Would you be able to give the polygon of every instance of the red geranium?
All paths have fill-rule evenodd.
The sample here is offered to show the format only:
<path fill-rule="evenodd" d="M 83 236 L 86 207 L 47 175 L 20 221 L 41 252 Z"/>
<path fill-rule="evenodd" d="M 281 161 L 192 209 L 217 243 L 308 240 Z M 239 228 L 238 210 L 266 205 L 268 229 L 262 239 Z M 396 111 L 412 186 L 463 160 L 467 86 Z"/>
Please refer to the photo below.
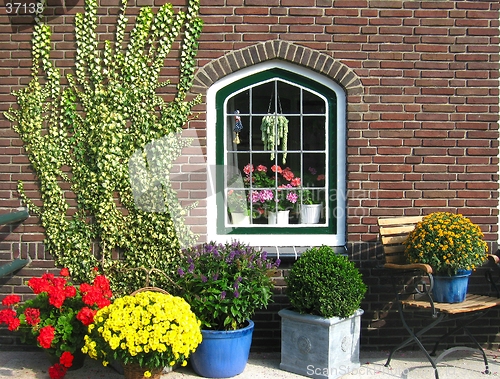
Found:
<path fill-rule="evenodd" d="M 2 305 L 7 306 L 12 306 L 20 302 L 20 297 L 16 295 L 7 295 L 2 301 Z"/>
<path fill-rule="evenodd" d="M 44 274 L 39 278 L 31 278 L 28 282 L 29 286 L 37 296 L 26 301 L 22 305 L 18 305 L 20 298 L 16 295 L 6 296 L 2 301 L 2 305 L 7 308 L 0 310 L 0 324 L 8 325 L 9 330 L 17 330 L 22 333 L 21 337 L 24 342 L 31 342 L 36 341 L 37 345 L 45 349 L 50 349 L 51 353 L 59 357 L 59 362 L 49 368 L 49 374 L 52 379 L 60 379 L 64 377 L 68 368 L 73 365 L 73 354 L 84 346 L 84 337 L 87 332 L 87 326 L 91 324 L 97 310 L 110 304 L 112 295 L 108 280 L 103 275 L 96 275 L 98 270 L 92 270 L 91 276 L 95 277 L 91 284 L 86 283 L 76 286 L 71 283 L 68 269 L 62 269 L 59 276 L 48 273 Z"/>
<path fill-rule="evenodd" d="M 70 368 L 72 365 L 74 357 L 70 352 L 66 351 L 64 352 L 63 352 L 60 358 L 60 362 L 59 363 L 65 367 Z"/>
<path fill-rule="evenodd" d="M 87 307 L 83 307 L 78 313 L 76 317 L 79 321 L 80 321 L 86 326 L 87 326 L 93 323 L 95 313 L 98 311 L 94 310 L 93 310 Z"/>
<path fill-rule="evenodd" d="M 54 326 L 50 325 L 48 325 L 40 329 L 39 336 L 38 334 L 37 340 L 41 347 L 48 349 L 51 347 L 52 340 L 54 339 L 55 335 L 55 330 Z"/>
<path fill-rule="evenodd" d="M 39 324 L 40 320 L 40 310 L 36 308 L 26 308 L 24 312 L 26 322 L 30 325 L 33 326 Z"/>
<path fill-rule="evenodd" d="M 50 378 L 55 379 L 63 379 L 67 371 L 67 367 L 64 366 L 58 363 L 55 364 L 49 368 L 49 374 Z"/>

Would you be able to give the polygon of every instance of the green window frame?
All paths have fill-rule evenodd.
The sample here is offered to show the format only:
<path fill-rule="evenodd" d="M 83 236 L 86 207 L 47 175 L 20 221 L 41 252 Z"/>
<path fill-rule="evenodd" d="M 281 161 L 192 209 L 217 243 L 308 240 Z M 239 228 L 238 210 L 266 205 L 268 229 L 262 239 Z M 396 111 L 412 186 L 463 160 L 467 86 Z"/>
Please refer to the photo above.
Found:
<path fill-rule="evenodd" d="M 338 103 L 336 92 L 328 86 L 306 76 L 276 67 L 240 78 L 219 89 L 215 95 L 216 117 L 215 132 L 216 194 L 216 230 L 218 235 L 236 236 L 267 235 L 329 235 L 338 233 L 337 211 L 345 211 L 343 200 L 337 193 L 337 130 Z M 295 195 L 299 204 L 304 200 L 304 189 L 317 193 L 324 206 L 321 221 L 317 224 L 299 224 L 300 212 L 297 206 L 291 208 L 292 214 L 289 225 L 266 224 L 264 218 L 258 216 L 264 214 L 269 218 L 270 208 L 262 207 L 262 203 L 254 203 L 248 199 L 259 191 L 266 190 L 271 191 L 274 196 L 284 200 L 290 193 Z M 287 192 L 277 186 L 253 186 L 257 175 L 256 168 L 263 163 L 263 156 L 269 155 L 268 177 L 278 179 L 278 174 L 269 172 L 272 165 L 280 165 L 284 170 L 289 162 L 282 163 L 284 154 L 290 162 L 301 162 L 292 166 L 293 177 L 302 179 L 301 186 L 290 188 Z M 270 113 L 276 119 L 277 114 L 289 119 L 289 138 L 287 150 L 281 145 L 276 146 L 272 149 L 260 147 L 258 139 L 262 137 L 259 130 L 261 119 Z M 233 204 L 232 194 L 239 194 L 238 199 L 248 200 L 248 209 L 252 215 L 248 223 L 243 225 L 234 223 L 228 206 Z M 321 154 L 324 161 L 324 184 L 319 185 L 304 181 L 310 167 L 305 167 L 307 161 L 322 161 Z M 321 130 L 322 118 L 324 125 L 324 144 L 317 140 L 317 135 L 310 132 L 308 125 L 315 125 L 317 130 Z M 235 126 L 238 119 L 244 127 L 238 135 L 241 144 L 235 144 Z M 253 164 L 254 173 L 243 170 L 248 164 Z M 268 109 L 265 111 L 264 96 L 269 98 Z M 305 148 L 306 143 L 316 148 Z M 321 102 L 324 106 L 321 110 Z"/>

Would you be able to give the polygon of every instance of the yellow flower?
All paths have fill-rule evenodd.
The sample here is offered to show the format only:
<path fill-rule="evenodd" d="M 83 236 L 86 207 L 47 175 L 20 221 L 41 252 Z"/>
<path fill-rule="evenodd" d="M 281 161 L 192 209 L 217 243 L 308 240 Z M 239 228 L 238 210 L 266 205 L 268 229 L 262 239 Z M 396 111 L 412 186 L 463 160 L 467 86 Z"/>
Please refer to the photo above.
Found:
<path fill-rule="evenodd" d="M 110 305 L 102 309 L 96 314 L 95 321 L 89 328 L 89 336 L 85 336 L 85 344 L 82 350 L 86 352 L 92 359 L 101 359 L 103 364 L 108 362 L 107 355 L 123 359 L 128 358 L 136 362 L 141 361 L 145 367 L 158 367 L 158 357 L 161 365 L 165 366 L 183 362 L 194 351 L 201 341 L 200 323 L 184 299 L 156 292 L 146 291 L 132 296 L 125 296 L 116 300 Z M 144 375 L 148 377 L 152 374 L 147 370 Z"/>
<path fill-rule="evenodd" d="M 151 377 L 151 375 L 152 375 L 150 371 L 145 371 L 144 373 L 144 377 L 148 377 L 147 378 Z"/>

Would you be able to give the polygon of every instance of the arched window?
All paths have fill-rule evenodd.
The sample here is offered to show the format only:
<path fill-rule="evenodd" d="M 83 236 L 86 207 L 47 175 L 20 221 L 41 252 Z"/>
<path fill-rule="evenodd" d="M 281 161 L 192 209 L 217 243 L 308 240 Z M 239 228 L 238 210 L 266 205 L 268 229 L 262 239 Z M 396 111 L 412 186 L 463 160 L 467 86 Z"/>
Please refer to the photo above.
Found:
<path fill-rule="evenodd" d="M 278 61 L 262 63 L 236 72 L 215 83 L 207 92 L 207 156 L 211 169 L 215 195 L 208 198 L 208 239 L 223 240 L 239 239 L 258 246 L 305 246 L 323 244 L 339 246 L 345 245 L 345 94 L 338 84 L 324 76 L 297 66 Z"/>

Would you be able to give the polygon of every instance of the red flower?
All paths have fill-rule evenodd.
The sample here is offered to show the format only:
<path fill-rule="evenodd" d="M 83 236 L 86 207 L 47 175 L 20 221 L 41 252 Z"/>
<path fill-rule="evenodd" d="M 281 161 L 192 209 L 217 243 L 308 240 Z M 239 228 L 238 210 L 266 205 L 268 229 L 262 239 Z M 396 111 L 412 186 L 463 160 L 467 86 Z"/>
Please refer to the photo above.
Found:
<path fill-rule="evenodd" d="M 291 185 L 294 187 L 299 187 L 301 184 L 301 179 L 296 177 L 291 180 Z"/>
<path fill-rule="evenodd" d="M 54 339 L 55 335 L 55 329 L 52 325 L 48 325 L 40 329 L 40 332 L 38 338 L 37 336 L 37 340 L 41 347 L 45 348 L 47 349 L 51 347 L 52 340 Z"/>
<path fill-rule="evenodd" d="M 20 297 L 16 295 L 7 295 L 2 301 L 2 305 L 7 306 L 11 306 L 16 304 L 20 302 Z"/>
<path fill-rule="evenodd" d="M 66 298 L 65 294 L 63 290 L 53 287 L 49 289 L 49 299 L 48 299 L 50 304 L 57 308 L 61 308 Z"/>
<path fill-rule="evenodd" d="M 26 321 L 29 325 L 33 326 L 37 325 L 40 321 L 40 310 L 36 308 L 26 308 L 24 313 Z"/>
<path fill-rule="evenodd" d="M 70 352 L 66 351 L 64 352 L 63 352 L 60 358 L 60 364 L 67 368 L 71 367 L 73 362 L 74 357 Z"/>
<path fill-rule="evenodd" d="M 14 331 L 18 329 L 20 325 L 20 320 L 18 318 L 14 318 L 9 321 L 8 328 L 10 331 Z"/>
<path fill-rule="evenodd" d="M 325 175 L 318 175 L 317 180 L 318 181 L 326 180 L 325 179 Z"/>
<path fill-rule="evenodd" d="M 262 172 L 267 172 L 267 167 L 263 165 L 258 165 L 257 167 L 257 171 Z"/>
<path fill-rule="evenodd" d="M 82 299 L 84 303 L 90 306 L 97 305 L 98 308 L 103 308 L 111 303 L 112 292 L 111 292 L 108 279 L 102 275 L 97 275 L 92 286 L 83 282 L 80 286 L 80 290 L 82 294 Z"/>
<path fill-rule="evenodd" d="M 283 170 L 282 169 L 279 165 L 273 165 L 271 168 L 272 171 L 275 172 L 282 173 Z"/>
<path fill-rule="evenodd" d="M 250 172 L 254 172 L 254 168 L 252 164 L 247 164 L 243 169 L 244 173 L 247 175 L 251 174 L 250 173 Z"/>
<path fill-rule="evenodd" d="M 40 278 L 31 278 L 28 282 L 28 286 L 32 289 L 35 294 L 39 294 L 43 292 L 47 292 L 51 286 L 51 284 L 49 280 L 51 274 L 45 274 Z M 53 274 L 52 277 L 53 279 Z"/>
<path fill-rule="evenodd" d="M 68 268 L 62 268 L 60 271 L 59 275 L 62 276 L 67 277 L 71 276 L 70 275 Z"/>
<path fill-rule="evenodd" d="M 94 317 L 97 311 L 91 309 L 87 307 L 83 307 L 78 313 L 76 317 L 79 320 L 86 326 L 87 326 L 93 323 Z"/>
<path fill-rule="evenodd" d="M 0 310 L 0 324 L 4 324 L 8 325 L 12 320 L 12 319 L 17 317 L 16 311 L 10 308 L 6 308 L 8 309 L 4 309 Z"/>
<path fill-rule="evenodd" d="M 294 175 L 292 171 L 287 167 L 286 169 L 282 171 L 282 174 L 284 178 L 288 181 L 291 181 L 294 177 Z"/>
<path fill-rule="evenodd" d="M 65 295 L 67 298 L 71 298 L 76 296 L 77 292 L 76 288 L 73 286 L 66 286 L 64 289 Z"/>
<path fill-rule="evenodd" d="M 63 379 L 67 371 L 67 368 L 62 365 L 58 363 L 55 364 L 49 368 L 49 375 L 51 379 Z"/>

